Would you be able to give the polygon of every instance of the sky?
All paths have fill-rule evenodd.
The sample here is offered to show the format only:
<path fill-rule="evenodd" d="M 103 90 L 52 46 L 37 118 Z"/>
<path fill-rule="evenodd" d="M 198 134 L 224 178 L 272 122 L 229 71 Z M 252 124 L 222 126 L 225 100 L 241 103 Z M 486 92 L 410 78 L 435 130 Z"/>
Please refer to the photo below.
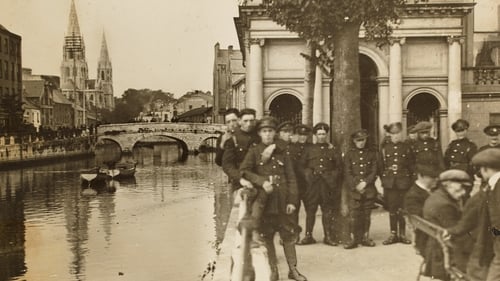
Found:
<path fill-rule="evenodd" d="M 214 1 L 200 0 L 75 0 L 81 32 L 84 37 L 86 48 L 86 57 L 89 69 L 89 78 L 95 78 L 103 30 L 105 34 L 113 67 L 114 94 L 119 97 L 128 88 L 142 88 L 159 89 L 174 93 L 177 98 L 191 90 L 212 91 L 212 77 L 215 42 L 219 42 L 222 48 L 232 45 L 239 49 L 233 18 L 238 15 L 238 0 L 218 0 Z M 62 47 L 67 27 L 71 0 L 0 0 L 0 23 L 12 32 L 22 36 L 23 67 L 31 68 L 34 74 L 60 75 L 60 66 L 62 59 Z"/>

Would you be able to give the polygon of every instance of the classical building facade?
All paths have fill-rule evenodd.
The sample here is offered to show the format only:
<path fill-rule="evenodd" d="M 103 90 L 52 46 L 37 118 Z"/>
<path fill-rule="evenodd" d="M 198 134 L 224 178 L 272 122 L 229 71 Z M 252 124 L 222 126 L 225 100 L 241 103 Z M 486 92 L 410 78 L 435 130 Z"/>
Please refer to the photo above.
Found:
<path fill-rule="evenodd" d="M 245 73 L 245 69 L 243 65 L 243 59 L 241 51 L 233 49 L 233 46 L 230 46 L 226 49 L 220 49 L 219 43 L 216 43 L 214 47 L 214 59 L 213 82 L 214 110 L 214 114 L 215 122 L 220 123 L 224 123 L 223 116 L 225 110 L 231 107 L 235 107 L 238 108 L 243 107 L 244 103 L 240 103 L 240 99 L 241 93 L 233 90 L 234 83 L 244 81 Z"/>
<path fill-rule="evenodd" d="M 486 36 L 476 33 L 474 27 L 475 4 L 473 0 L 428 1 L 410 2 L 402 12 L 401 24 L 395 29 L 388 45 L 379 48 L 374 43 L 364 39 L 364 31 L 360 31 L 360 58 L 362 126 L 370 131 L 377 141 L 383 136 L 383 125 L 391 122 L 402 121 L 405 128 L 423 120 L 431 121 L 434 125 L 433 135 L 439 138 L 444 147 L 452 137 L 450 126 L 454 121 L 462 117 L 471 120 L 471 136 L 479 143 L 483 143 L 482 129 L 497 117 L 500 112 L 500 66 L 487 58 L 498 56 L 498 48 L 493 41 L 498 32 Z M 329 122 L 332 113 L 330 98 L 330 79 L 316 69 L 314 79 L 309 79 L 305 69 L 312 66 L 301 54 L 310 52 L 304 41 L 295 34 L 278 25 L 270 19 L 260 5 L 263 0 L 255 0 L 240 8 L 239 16 L 235 21 L 246 70 L 246 106 L 255 108 L 260 116 L 267 114 L 273 115 L 282 120 L 324 122 Z M 485 0 L 478 5 L 493 4 L 495 0 Z M 476 59 L 484 55 L 486 63 L 478 63 Z"/>
<path fill-rule="evenodd" d="M 97 109 L 103 109 L 112 110 L 114 107 L 113 86 L 112 81 L 112 67 L 106 40 L 104 33 L 102 38 L 101 51 L 97 69 L 97 79 L 89 79 L 88 65 L 86 60 L 84 39 L 81 34 L 74 0 L 72 0 L 71 4 L 68 27 L 64 42 L 63 51 L 63 60 L 61 64 L 61 88 L 63 95 L 76 105 L 83 108 L 83 120 L 82 124 L 77 123 L 78 118 L 75 119 L 75 126 L 80 126 L 89 123 L 93 123 Z"/>
<path fill-rule="evenodd" d="M 17 126 L 21 123 L 23 118 L 22 103 L 22 61 L 21 36 L 18 35 L 11 32 L 1 25 L 0 26 L 0 132 L 5 131 L 15 131 Z"/>

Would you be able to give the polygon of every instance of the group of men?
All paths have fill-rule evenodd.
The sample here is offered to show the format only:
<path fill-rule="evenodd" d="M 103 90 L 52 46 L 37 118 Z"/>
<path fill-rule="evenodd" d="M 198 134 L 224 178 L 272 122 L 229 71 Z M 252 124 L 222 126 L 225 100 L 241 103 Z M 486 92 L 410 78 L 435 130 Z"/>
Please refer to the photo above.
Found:
<path fill-rule="evenodd" d="M 257 120 L 254 109 L 228 109 L 225 114 L 225 123 L 229 129 L 218 139 L 216 163 L 222 167 L 235 191 L 240 189 L 252 194 L 251 216 L 241 224 L 252 230 L 252 246 L 263 244 L 267 247 L 272 276 L 270 280 L 278 280 L 277 261 L 273 239 L 275 233 L 279 232 L 289 269 L 288 278 L 295 280 L 308 280 L 297 269 L 297 260 L 295 245 L 306 245 L 316 243 L 313 233 L 317 209 L 321 207 L 324 236 L 323 243 L 335 247 L 339 239 L 333 235 L 333 214 L 340 209 L 343 184 L 349 191 L 349 204 L 350 240 L 344 244 L 344 249 L 352 249 L 360 245 L 372 248 L 376 244 L 369 236 L 371 210 L 375 208 L 375 203 L 379 194 L 375 186 L 376 178 L 380 177 L 384 191 L 384 204 L 389 213 L 390 235 L 382 244 L 387 245 L 396 243 L 411 244 L 405 233 L 406 226 L 402 211 L 405 207 L 432 221 L 436 207 L 425 208 L 422 204 L 431 204 L 427 197 L 436 189 L 436 177 L 445 193 L 458 183 L 464 194 L 457 191 L 456 205 L 470 197 L 470 181 L 478 168 L 473 168 L 471 161 L 473 157 L 480 157 L 476 145 L 466 138 L 468 121 L 458 120 L 452 127 L 457 136 L 443 155 L 439 142 L 430 136 L 431 122 L 421 122 L 409 130 L 410 136 L 406 141 L 402 135 L 402 124 L 398 122 L 384 126 L 387 135 L 379 150 L 368 144 L 369 133 L 363 129 L 353 132 L 350 141 L 351 146 L 346 152 L 328 141 L 330 127 L 325 123 L 318 123 L 313 128 L 300 124 L 295 126 L 289 122 L 278 123 L 274 117 L 267 117 Z M 499 148 L 498 137 L 500 126 L 488 126 L 484 132 L 490 136 L 490 144 L 480 151 L 492 147 Z M 305 233 L 303 240 L 299 238 L 301 230 L 298 224 L 300 201 L 304 204 L 306 214 Z M 424 252 L 432 246 L 422 234 L 417 240 L 417 247 L 425 257 L 433 255 Z M 429 276 L 446 279 L 429 271 Z M 458 235 L 457 230 L 449 229 L 452 236 Z M 411 207 L 412 196 L 417 199 Z M 431 209 L 429 216 L 424 212 Z M 453 198 L 448 191 L 448 197 Z"/>

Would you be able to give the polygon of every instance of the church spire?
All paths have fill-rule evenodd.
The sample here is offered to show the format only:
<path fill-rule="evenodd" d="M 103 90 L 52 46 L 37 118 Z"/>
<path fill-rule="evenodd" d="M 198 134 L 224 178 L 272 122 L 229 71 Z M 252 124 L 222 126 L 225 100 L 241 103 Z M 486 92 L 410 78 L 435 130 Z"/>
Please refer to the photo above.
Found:
<path fill-rule="evenodd" d="M 80 31 L 76 9 L 74 0 L 71 1 L 71 6 L 70 11 L 68 28 L 67 32 L 67 36 L 76 35 L 80 35 Z"/>
<path fill-rule="evenodd" d="M 103 32 L 102 39 L 100 55 L 99 62 L 107 62 L 110 60 L 108 50 L 106 39 L 105 32 Z"/>

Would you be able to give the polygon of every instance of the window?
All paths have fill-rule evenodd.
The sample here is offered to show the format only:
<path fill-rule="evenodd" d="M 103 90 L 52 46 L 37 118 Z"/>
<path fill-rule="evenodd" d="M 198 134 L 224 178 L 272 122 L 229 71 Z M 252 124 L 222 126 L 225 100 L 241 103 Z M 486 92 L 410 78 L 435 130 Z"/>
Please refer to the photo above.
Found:
<path fill-rule="evenodd" d="M 11 80 L 15 81 L 15 64 L 13 63 L 11 63 Z"/>
<path fill-rule="evenodd" d="M 191 110 L 193 106 L 191 105 L 189 105 L 189 109 Z"/>
<path fill-rule="evenodd" d="M 4 79 L 7 80 L 9 79 L 8 72 L 9 74 L 9 65 L 7 61 L 5 63 L 4 75 Z"/>
<path fill-rule="evenodd" d="M 6 37 L 4 40 L 4 49 L 5 53 L 9 54 L 8 53 L 9 51 L 8 47 L 9 47 L 8 43 L 8 39 Z"/>
<path fill-rule="evenodd" d="M 500 124 L 500 113 L 490 113 L 490 118 L 489 118 L 490 123 L 488 124 Z"/>

